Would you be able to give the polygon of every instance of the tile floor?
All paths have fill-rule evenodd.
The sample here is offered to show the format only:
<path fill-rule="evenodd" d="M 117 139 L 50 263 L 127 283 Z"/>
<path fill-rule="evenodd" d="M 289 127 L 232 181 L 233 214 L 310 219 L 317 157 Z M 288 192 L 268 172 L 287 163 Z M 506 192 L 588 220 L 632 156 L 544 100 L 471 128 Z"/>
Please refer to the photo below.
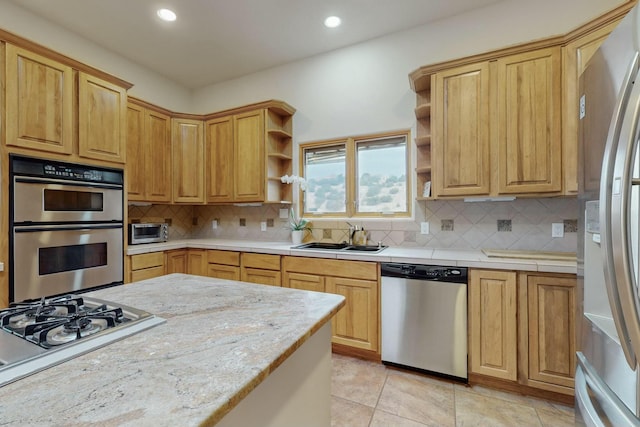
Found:
<path fill-rule="evenodd" d="M 386 367 L 382 364 L 334 354 L 332 358 L 333 364 L 332 387 L 332 426 L 358 427 L 363 426 L 375 427 L 470 426 L 513 427 L 535 426 L 554 427 L 574 426 L 574 407 L 479 386 L 470 387 L 449 381 Z"/>

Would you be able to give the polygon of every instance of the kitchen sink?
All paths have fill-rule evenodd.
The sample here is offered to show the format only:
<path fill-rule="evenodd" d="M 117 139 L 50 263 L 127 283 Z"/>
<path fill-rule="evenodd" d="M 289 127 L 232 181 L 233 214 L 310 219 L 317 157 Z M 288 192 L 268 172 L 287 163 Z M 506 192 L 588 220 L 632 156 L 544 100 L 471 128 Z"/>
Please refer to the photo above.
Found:
<path fill-rule="evenodd" d="M 311 242 L 313 243 L 308 243 L 300 245 L 293 247 L 296 249 L 313 249 L 334 250 L 341 250 L 351 246 L 347 243 L 333 243 L 315 242 Z"/>
<path fill-rule="evenodd" d="M 345 242 L 341 243 L 334 243 L 314 242 L 304 244 L 292 247 L 293 249 L 314 250 L 323 250 L 344 251 L 359 252 L 376 253 L 380 252 L 388 247 L 384 245 L 351 245 Z"/>

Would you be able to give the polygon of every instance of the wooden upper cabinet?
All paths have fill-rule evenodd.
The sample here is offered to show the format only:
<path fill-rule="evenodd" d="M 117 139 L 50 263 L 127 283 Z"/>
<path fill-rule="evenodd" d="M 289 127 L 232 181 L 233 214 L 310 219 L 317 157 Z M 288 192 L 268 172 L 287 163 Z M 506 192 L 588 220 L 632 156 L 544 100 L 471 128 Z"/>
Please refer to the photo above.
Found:
<path fill-rule="evenodd" d="M 497 144 L 499 156 L 499 165 L 498 194 L 537 193 L 557 193 L 562 190 L 561 95 L 561 51 L 559 46 L 504 57 L 497 60 Z"/>
<path fill-rule="evenodd" d="M 233 116 L 234 147 L 234 200 L 241 202 L 264 201 L 265 197 L 265 142 L 264 119 L 264 110 L 259 110 Z"/>
<path fill-rule="evenodd" d="M 79 156 L 82 157 L 113 162 L 124 163 L 126 156 L 126 132 L 127 98 L 126 89 L 80 71 L 78 77 L 78 108 Z"/>
<path fill-rule="evenodd" d="M 6 145 L 64 154 L 71 154 L 74 140 L 73 133 L 74 118 L 73 99 L 74 72 L 72 68 L 10 44 L 6 44 Z"/>
<path fill-rule="evenodd" d="M 148 109 L 129 101 L 127 111 L 127 186 L 128 200 L 137 201 L 160 202 L 171 202 L 171 120 L 168 115 Z"/>
<path fill-rule="evenodd" d="M 172 201 L 176 203 L 204 203 L 204 170 L 205 164 L 204 151 L 203 122 L 199 120 L 183 119 L 172 119 L 172 178 L 173 184 Z"/>
<path fill-rule="evenodd" d="M 488 195 L 490 191 L 490 156 L 489 123 L 490 106 L 489 99 L 489 69 L 488 62 L 454 68 L 436 74 L 432 94 L 433 98 L 431 115 L 433 128 L 432 143 L 432 158 L 434 173 L 433 191 L 436 196 Z"/>
<path fill-rule="evenodd" d="M 146 148 L 145 161 L 145 197 L 146 201 L 157 202 L 167 202 L 171 201 L 171 184 L 172 180 L 171 149 L 171 120 L 169 116 L 165 114 L 151 110 L 147 110 L 145 120 L 145 144 Z"/>
<path fill-rule="evenodd" d="M 208 203 L 251 202 L 279 202 L 292 200 L 291 186 L 281 182 L 280 176 L 292 173 L 292 119 L 295 109 L 280 101 L 269 101 L 261 104 L 264 108 L 249 109 L 229 110 L 227 115 L 217 114 L 205 122 L 206 158 L 208 163 L 206 175 L 206 199 Z"/>
<path fill-rule="evenodd" d="M 210 120 L 205 123 L 206 149 L 206 160 L 209 166 L 207 168 L 207 202 L 213 203 L 218 202 L 232 202 L 234 198 L 234 144 L 233 121 L 232 115 L 226 117 Z"/>
<path fill-rule="evenodd" d="M 601 171 L 602 153 L 595 150 L 581 153 L 589 157 L 580 161 L 586 166 L 582 171 L 584 176 L 578 177 L 578 161 L 579 151 L 578 147 L 579 131 L 579 101 L 580 95 L 579 82 L 589 60 L 614 28 L 618 25 L 620 18 L 613 22 L 586 34 L 572 41 L 563 48 L 563 109 L 562 113 L 563 163 L 565 194 L 578 194 L 578 181 L 582 180 L 584 187 L 588 189 L 599 188 L 600 182 L 600 174 L 589 173 L 593 171 Z M 605 134 L 608 130 L 608 123 L 607 128 L 602 130 Z"/>
<path fill-rule="evenodd" d="M 127 198 L 131 201 L 145 201 L 145 159 L 145 108 L 135 104 L 129 103 L 127 107 L 127 162 L 126 166 Z"/>

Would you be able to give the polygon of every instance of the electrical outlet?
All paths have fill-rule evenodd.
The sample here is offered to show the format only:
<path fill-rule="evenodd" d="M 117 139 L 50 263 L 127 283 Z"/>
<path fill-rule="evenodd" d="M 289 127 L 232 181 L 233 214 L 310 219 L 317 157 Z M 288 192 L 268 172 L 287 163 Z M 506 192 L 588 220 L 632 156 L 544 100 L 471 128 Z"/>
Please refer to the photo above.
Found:
<path fill-rule="evenodd" d="M 261 221 L 260 224 L 260 230 L 264 232 L 265 231 L 267 230 L 267 222 L 265 221 Z"/>
<path fill-rule="evenodd" d="M 287 219 L 289 215 L 289 210 L 287 209 L 279 209 L 279 218 L 282 219 Z"/>
<path fill-rule="evenodd" d="M 420 225 L 420 233 L 423 234 L 429 234 L 430 230 L 430 226 L 429 222 L 421 222 Z"/>
<path fill-rule="evenodd" d="M 552 237 L 556 238 L 559 237 L 563 237 L 564 235 L 564 223 L 552 223 Z"/>
<path fill-rule="evenodd" d="M 211 226 L 213 230 L 214 228 L 214 230 L 218 228 L 218 222 L 215 218 L 213 221 L 212 219 Z"/>

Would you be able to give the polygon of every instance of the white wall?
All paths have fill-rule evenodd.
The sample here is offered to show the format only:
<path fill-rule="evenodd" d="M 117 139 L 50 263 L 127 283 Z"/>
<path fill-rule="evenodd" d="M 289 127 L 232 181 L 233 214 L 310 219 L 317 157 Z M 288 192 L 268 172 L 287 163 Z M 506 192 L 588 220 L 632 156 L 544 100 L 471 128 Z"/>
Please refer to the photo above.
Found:
<path fill-rule="evenodd" d="M 303 142 L 340 136 L 355 135 L 404 128 L 415 128 L 415 94 L 410 90 L 408 74 L 420 66 L 492 50 L 503 47 L 565 33 L 627 1 L 620 0 L 540 0 L 533 2 L 526 0 L 506 0 L 472 12 L 335 51 L 204 88 L 194 93 L 194 110 L 201 113 L 220 110 L 268 99 L 282 99 L 296 108 L 295 125 L 296 141 Z"/>
<path fill-rule="evenodd" d="M 0 28 L 42 45 L 69 57 L 104 71 L 134 84 L 129 94 L 173 111 L 182 112 L 190 112 L 192 103 L 190 91 L 154 72 L 137 65 L 117 54 L 101 47 L 27 11 L 6 0 L 0 0 Z"/>

